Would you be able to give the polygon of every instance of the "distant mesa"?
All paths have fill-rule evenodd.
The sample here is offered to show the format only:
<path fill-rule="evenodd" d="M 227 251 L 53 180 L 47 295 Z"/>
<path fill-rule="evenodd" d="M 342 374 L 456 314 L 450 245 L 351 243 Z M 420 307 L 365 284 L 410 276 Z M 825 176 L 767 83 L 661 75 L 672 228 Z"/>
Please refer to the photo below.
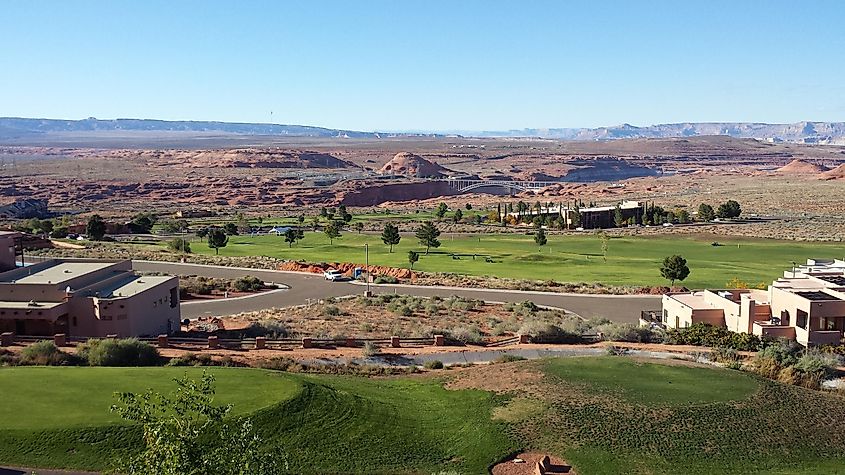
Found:
<path fill-rule="evenodd" d="M 819 174 L 828 171 L 828 168 L 818 164 L 799 159 L 795 159 L 786 165 L 777 169 L 776 172 L 781 174 L 802 175 L 810 175 Z"/>
<path fill-rule="evenodd" d="M 830 180 L 845 180 L 845 163 L 844 163 L 832 169 L 825 172 L 821 175 L 823 179 Z"/>
<path fill-rule="evenodd" d="M 402 175 L 406 176 L 430 178 L 440 178 L 452 173 L 452 171 L 420 156 L 409 152 L 399 152 L 380 169 L 380 173 L 385 174 Z"/>

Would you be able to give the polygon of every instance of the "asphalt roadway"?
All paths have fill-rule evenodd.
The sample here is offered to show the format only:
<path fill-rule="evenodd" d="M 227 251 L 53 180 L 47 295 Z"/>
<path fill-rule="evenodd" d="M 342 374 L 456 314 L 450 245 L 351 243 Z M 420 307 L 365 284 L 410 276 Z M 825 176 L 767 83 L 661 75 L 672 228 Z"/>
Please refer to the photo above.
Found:
<path fill-rule="evenodd" d="M 321 275 L 304 273 L 156 261 L 133 261 L 133 268 L 139 271 L 224 278 L 237 278 L 249 274 L 268 282 L 283 284 L 288 288 L 241 298 L 183 302 L 181 306 L 182 317 L 191 319 L 203 316 L 224 316 L 244 312 L 299 305 L 326 298 L 362 294 L 366 287 L 359 283 L 326 281 Z M 649 295 L 603 295 L 460 288 L 381 284 L 369 286 L 374 294 L 392 293 L 428 297 L 434 296 L 449 297 L 454 295 L 492 302 L 520 302 L 529 300 L 539 305 L 562 308 L 586 318 L 595 317 L 604 317 L 616 322 L 636 323 L 641 311 L 661 309 L 661 297 Z"/>

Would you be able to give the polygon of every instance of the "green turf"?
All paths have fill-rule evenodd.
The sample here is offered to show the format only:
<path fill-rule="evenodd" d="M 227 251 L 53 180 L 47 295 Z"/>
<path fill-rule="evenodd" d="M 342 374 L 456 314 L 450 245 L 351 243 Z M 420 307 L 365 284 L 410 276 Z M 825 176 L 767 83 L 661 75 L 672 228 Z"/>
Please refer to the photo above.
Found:
<path fill-rule="evenodd" d="M 591 392 L 598 394 L 613 394 L 630 402 L 659 406 L 666 405 L 684 405 L 741 400 L 753 393 L 758 387 L 757 381 L 740 372 L 716 371 L 706 368 L 648 364 L 625 358 L 602 359 L 598 358 L 563 358 L 552 360 L 546 368 L 548 373 L 567 381 L 586 385 Z"/>
<path fill-rule="evenodd" d="M 493 462 L 516 448 L 501 423 L 491 420 L 492 408 L 499 403 L 491 394 L 479 391 L 446 391 L 437 380 L 371 379 L 348 377 L 302 376 L 248 369 L 214 369 L 220 402 L 233 402 L 240 413 L 251 412 L 257 429 L 268 443 L 285 448 L 292 473 L 429 473 L 443 468 L 461 473 L 481 473 Z M 168 382 L 184 373 L 184 368 L 24 368 L 0 369 L 0 387 L 3 393 L 0 439 L 0 464 L 91 469 L 107 469 L 112 461 L 137 449 L 141 439 L 137 426 L 114 424 L 108 412 L 113 390 L 141 390 L 149 385 L 167 390 L 174 385 Z M 190 368 L 191 376 L 198 376 L 200 369 Z"/>
<path fill-rule="evenodd" d="M 513 234 L 462 236 L 441 236 L 442 246 L 428 255 L 421 255 L 415 270 L 572 282 L 599 282 L 612 285 L 667 285 L 667 281 L 660 276 L 659 268 L 663 258 L 671 254 L 679 254 L 687 258 L 691 273 L 683 284 L 692 288 L 724 287 L 734 276 L 750 284 L 769 283 L 792 265 L 790 261 L 803 262 L 809 257 L 833 258 L 845 256 L 845 244 L 837 244 L 701 236 L 644 237 L 619 237 L 610 240 L 607 262 L 603 261 L 600 240 L 592 233 L 571 235 L 554 235 L 549 237 L 549 243 L 539 253 L 531 235 Z M 352 262 L 363 264 L 365 260 L 364 243 L 369 244 L 369 264 L 408 267 L 407 252 L 411 250 L 424 251 L 412 235 L 404 235 L 394 253 L 390 253 L 377 235 L 360 235 L 347 231 L 331 245 L 323 233 L 306 233 L 306 239 L 289 248 L 281 236 L 232 236 L 227 247 L 220 249 L 220 256 L 247 256 L 260 255 L 313 262 Z M 204 241 L 195 238 L 191 245 L 194 253 L 215 254 Z M 716 239 L 723 246 L 711 246 Z"/>
<path fill-rule="evenodd" d="M 557 454 L 572 464 L 578 473 L 597 475 L 625 473 L 642 474 L 738 474 L 801 473 L 824 474 L 845 473 L 845 434 L 840 427 L 845 414 L 845 401 L 841 396 L 781 384 L 736 371 L 636 363 L 623 357 L 553 359 L 539 364 L 549 376 L 546 410 L 517 426 L 521 439 L 529 441 L 532 448 Z"/>
<path fill-rule="evenodd" d="M 0 386 L 3 390 L 3 400 L 0 406 L 0 429 L 38 429 L 92 427 L 120 421 L 120 417 L 110 413 L 108 409 L 115 402 L 114 395 L 116 391 L 141 392 L 149 388 L 167 392 L 174 388 L 173 380 L 186 375 L 198 380 L 203 370 L 199 368 L 160 368 L 16 367 L 0 369 Z M 216 379 L 216 400 L 221 404 L 233 404 L 236 413 L 250 412 L 295 396 L 300 386 L 288 379 L 263 371 L 226 368 L 206 368 Z"/>

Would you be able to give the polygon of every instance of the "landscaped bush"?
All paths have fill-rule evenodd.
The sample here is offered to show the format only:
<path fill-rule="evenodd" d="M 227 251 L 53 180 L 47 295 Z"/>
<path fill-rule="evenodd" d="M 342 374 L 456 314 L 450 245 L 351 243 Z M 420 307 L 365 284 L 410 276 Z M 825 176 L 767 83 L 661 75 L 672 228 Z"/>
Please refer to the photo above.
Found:
<path fill-rule="evenodd" d="M 756 351 L 765 345 L 758 336 L 745 333 L 738 333 L 732 332 L 725 328 L 702 323 L 697 323 L 687 328 L 677 329 L 671 329 L 666 332 L 665 342 L 669 344 L 675 344 L 701 346 L 722 347 L 727 347 L 742 351 Z"/>
<path fill-rule="evenodd" d="M 663 342 L 663 333 L 646 327 L 642 327 L 633 324 L 615 323 L 608 323 L 595 328 L 595 331 L 603 335 L 603 339 L 613 341 L 648 343 Z"/>
<path fill-rule="evenodd" d="M 4 349 L 0 349 L 0 366 L 17 366 L 20 362 L 18 357 L 13 353 L 9 351 Z"/>
<path fill-rule="evenodd" d="M 233 289 L 240 292 L 253 292 L 262 290 L 264 288 L 264 284 L 262 280 L 256 277 L 252 276 L 244 276 L 233 281 L 232 286 Z"/>
<path fill-rule="evenodd" d="M 499 356 L 491 362 L 498 364 L 499 363 L 508 363 L 512 362 L 523 361 L 527 358 L 517 355 L 509 354 L 506 353 Z"/>
<path fill-rule="evenodd" d="M 77 346 L 77 355 L 91 366 L 113 366 L 117 367 L 138 366 L 154 366 L 163 363 L 157 349 L 151 345 L 133 338 L 125 339 L 92 339 Z"/>
<path fill-rule="evenodd" d="M 52 366 L 61 366 L 74 364 L 75 360 L 72 356 L 62 351 L 51 341 L 44 340 L 34 343 L 24 348 L 21 352 L 19 360 L 20 364 L 29 365 Z"/>
<path fill-rule="evenodd" d="M 433 361 L 428 361 L 423 364 L 424 368 L 429 370 L 442 369 L 444 368 L 444 365 L 442 361 L 436 360 L 431 360 Z"/>
<path fill-rule="evenodd" d="M 302 370 L 302 365 L 290 358 L 277 356 L 271 358 L 259 360 L 256 364 L 259 368 L 278 371 L 299 372 Z"/>
<path fill-rule="evenodd" d="M 519 334 L 531 336 L 534 343 L 578 343 L 582 342 L 581 334 L 568 332 L 553 324 L 536 318 L 532 318 L 523 322 L 518 331 Z"/>
<path fill-rule="evenodd" d="M 380 354 L 380 349 L 377 345 L 369 341 L 364 343 L 362 350 L 362 355 L 365 357 L 372 357 Z"/>
<path fill-rule="evenodd" d="M 377 284 L 396 284 L 399 282 L 397 278 L 389 275 L 379 275 L 374 279 L 374 283 Z"/>
<path fill-rule="evenodd" d="M 213 362 L 212 355 L 200 353 L 187 353 L 182 356 L 171 358 L 167 364 L 167 366 L 212 366 Z"/>

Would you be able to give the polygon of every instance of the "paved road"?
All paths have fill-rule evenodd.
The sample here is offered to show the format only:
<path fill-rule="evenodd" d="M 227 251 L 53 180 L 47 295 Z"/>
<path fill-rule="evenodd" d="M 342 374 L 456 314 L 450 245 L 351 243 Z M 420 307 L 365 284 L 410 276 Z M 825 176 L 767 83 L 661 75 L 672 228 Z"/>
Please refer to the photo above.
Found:
<path fill-rule="evenodd" d="M 319 275 L 290 272 L 150 261 L 133 261 L 135 270 L 223 278 L 236 278 L 247 274 L 255 276 L 265 281 L 286 284 L 290 289 L 266 293 L 246 298 L 183 303 L 182 314 L 184 318 L 195 318 L 201 316 L 222 316 L 274 307 L 283 307 L 304 304 L 310 300 L 359 294 L 364 291 L 363 285 L 346 282 L 327 282 Z M 661 297 L 647 295 L 619 296 L 534 292 L 397 285 L 371 285 L 374 294 L 393 293 L 421 296 L 439 296 L 446 297 L 454 295 L 494 302 L 518 302 L 529 300 L 541 305 L 563 308 L 587 318 L 599 316 L 619 322 L 629 322 L 636 323 L 641 311 L 659 309 Z"/>

